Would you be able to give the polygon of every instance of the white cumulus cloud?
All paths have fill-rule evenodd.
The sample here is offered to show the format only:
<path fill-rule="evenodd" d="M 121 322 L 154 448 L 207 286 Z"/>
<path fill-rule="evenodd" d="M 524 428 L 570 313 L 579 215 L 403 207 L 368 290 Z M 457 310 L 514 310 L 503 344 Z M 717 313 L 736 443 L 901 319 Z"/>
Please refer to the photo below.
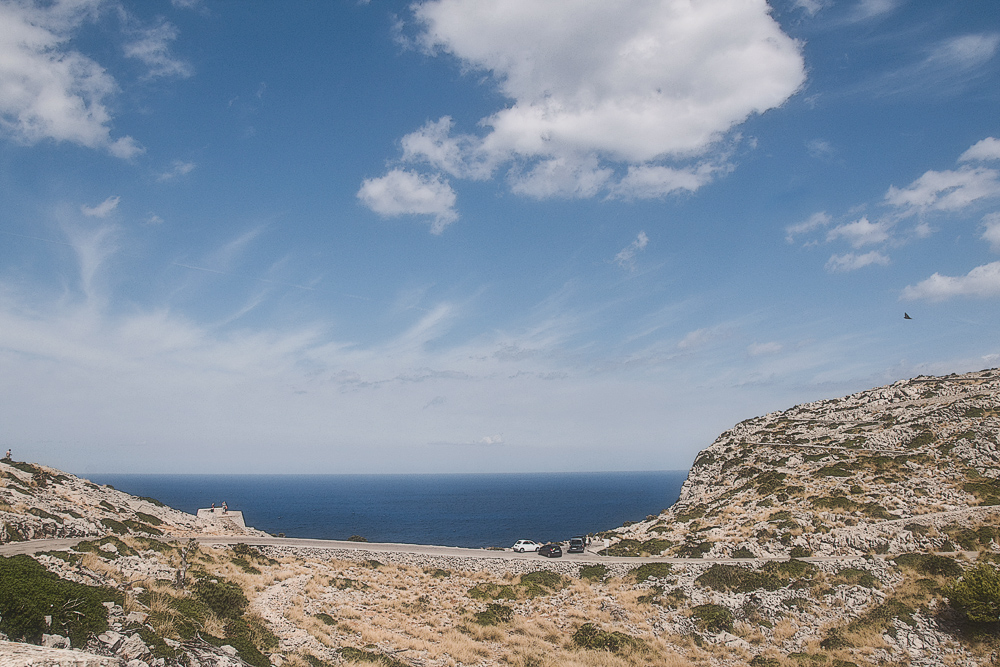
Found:
<path fill-rule="evenodd" d="M 993 297 L 1000 296 L 1000 262 L 995 262 L 973 268 L 966 276 L 946 276 L 936 273 L 916 285 L 907 286 L 902 293 L 902 298 L 906 300 L 918 300 L 941 301 L 960 296 L 985 297 Z"/>
<path fill-rule="evenodd" d="M 110 128 L 112 118 L 105 101 L 117 91 L 117 83 L 97 62 L 68 47 L 70 36 L 96 10 L 97 2 L 47 3 L 0 3 L 0 130 L 15 141 L 30 144 L 49 139 L 59 142 L 65 141 L 89 148 L 102 149 L 119 158 L 128 159 L 142 152 L 142 147 L 131 137 L 112 138 Z"/>
<path fill-rule="evenodd" d="M 474 0 L 428 0 L 412 5 L 416 35 L 412 41 L 431 53 L 451 54 L 466 71 L 486 73 L 510 103 L 481 120 L 479 134 L 457 134 L 450 116 L 433 121 L 402 139 L 403 162 L 421 163 L 457 178 L 484 179 L 505 168 L 512 192 L 531 197 L 593 197 L 602 193 L 625 199 L 661 197 L 679 191 L 695 191 L 729 168 L 713 153 L 731 130 L 752 115 L 783 105 L 806 81 L 800 44 L 783 33 L 764 0 L 659 0 L 536 2 L 525 0 L 499 0 L 488 4 Z"/>
<path fill-rule="evenodd" d="M 963 153 L 959 159 L 960 162 L 973 161 L 981 161 L 1000 160 L 1000 139 L 992 137 L 988 137 L 979 141 Z"/>
<path fill-rule="evenodd" d="M 430 176 L 402 169 L 394 169 L 383 177 L 368 179 L 364 181 L 357 195 L 363 203 L 378 214 L 388 217 L 394 217 L 402 215 L 424 215 L 433 217 L 431 232 L 439 235 L 447 225 L 458 219 L 455 209 L 456 195 L 449 183 L 436 176 Z"/>

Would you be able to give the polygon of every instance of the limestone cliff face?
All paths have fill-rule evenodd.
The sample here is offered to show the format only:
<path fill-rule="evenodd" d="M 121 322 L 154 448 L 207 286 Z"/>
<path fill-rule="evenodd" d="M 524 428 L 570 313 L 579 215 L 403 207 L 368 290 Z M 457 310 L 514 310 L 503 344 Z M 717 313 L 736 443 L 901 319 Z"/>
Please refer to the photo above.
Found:
<path fill-rule="evenodd" d="M 219 521 L 209 521 L 163 505 L 156 500 L 136 497 L 107 486 L 100 486 L 72 475 L 45 466 L 0 459 L 0 543 L 46 538 L 102 537 L 111 534 L 157 535 L 218 534 L 264 534 L 250 529 L 243 530 Z"/>
<path fill-rule="evenodd" d="M 995 369 L 960 375 L 914 378 L 840 398 L 803 404 L 736 424 L 697 456 L 676 504 L 659 516 L 615 531 L 623 538 L 646 544 L 646 551 L 676 555 L 729 556 L 741 549 L 763 556 L 808 551 L 820 556 L 913 551 L 917 549 L 971 549 L 990 533 L 973 534 L 973 528 L 995 522 L 994 509 L 1000 510 L 1000 372 Z"/>

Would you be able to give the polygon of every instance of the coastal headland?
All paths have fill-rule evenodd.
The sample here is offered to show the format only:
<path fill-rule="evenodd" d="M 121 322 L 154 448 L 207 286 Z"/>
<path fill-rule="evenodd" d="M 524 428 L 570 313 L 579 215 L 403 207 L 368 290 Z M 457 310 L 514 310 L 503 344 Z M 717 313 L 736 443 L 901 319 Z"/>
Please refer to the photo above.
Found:
<path fill-rule="evenodd" d="M 217 515 L 195 516 L 40 465 L 7 460 L 0 462 L 0 597 L 0 667 L 31 664 L 147 667 L 229 665 L 317 667 L 340 664 L 428 667 L 448 666 L 749 665 L 756 667 L 880 665 L 993 665 L 1000 649 L 1000 370 L 961 375 L 915 378 L 840 398 L 804 404 L 736 424 L 698 455 L 674 507 L 598 535 L 590 551 L 554 559 L 499 550 L 278 538 Z"/>

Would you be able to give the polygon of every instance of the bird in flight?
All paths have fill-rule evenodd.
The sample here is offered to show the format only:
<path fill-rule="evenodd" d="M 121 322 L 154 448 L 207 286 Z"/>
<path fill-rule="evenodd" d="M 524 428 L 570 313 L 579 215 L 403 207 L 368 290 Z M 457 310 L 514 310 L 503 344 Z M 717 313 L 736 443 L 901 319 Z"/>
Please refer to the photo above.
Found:
<path fill-rule="evenodd" d="M 904 312 L 904 319 L 909 320 L 913 319 L 912 318 L 912 317 L 907 314 L 909 313 Z"/>

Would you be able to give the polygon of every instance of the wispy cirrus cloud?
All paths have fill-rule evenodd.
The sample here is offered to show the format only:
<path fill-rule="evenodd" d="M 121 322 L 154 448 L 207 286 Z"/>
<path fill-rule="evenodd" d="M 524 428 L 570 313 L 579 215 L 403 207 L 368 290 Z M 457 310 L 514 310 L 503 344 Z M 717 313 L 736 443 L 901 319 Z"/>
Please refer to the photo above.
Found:
<path fill-rule="evenodd" d="M 147 67 L 147 78 L 168 77 L 187 78 L 193 75 L 193 66 L 171 54 L 170 44 L 178 38 L 178 29 L 169 22 L 161 21 L 158 25 L 140 30 L 136 36 L 124 45 L 124 52 L 127 57 L 137 59 Z"/>
<path fill-rule="evenodd" d="M 614 260 L 619 266 L 634 271 L 636 255 L 645 249 L 649 242 L 649 238 L 644 231 L 640 231 L 634 241 L 617 253 Z"/>
<path fill-rule="evenodd" d="M 89 217 L 105 218 L 116 209 L 120 202 L 121 196 L 110 196 L 102 202 L 94 206 L 81 205 L 80 209 L 83 214 Z"/>
<path fill-rule="evenodd" d="M 171 167 L 157 176 L 157 181 L 162 182 L 166 182 L 178 179 L 192 172 L 197 166 L 194 162 L 186 161 L 176 160 L 171 163 Z"/>

